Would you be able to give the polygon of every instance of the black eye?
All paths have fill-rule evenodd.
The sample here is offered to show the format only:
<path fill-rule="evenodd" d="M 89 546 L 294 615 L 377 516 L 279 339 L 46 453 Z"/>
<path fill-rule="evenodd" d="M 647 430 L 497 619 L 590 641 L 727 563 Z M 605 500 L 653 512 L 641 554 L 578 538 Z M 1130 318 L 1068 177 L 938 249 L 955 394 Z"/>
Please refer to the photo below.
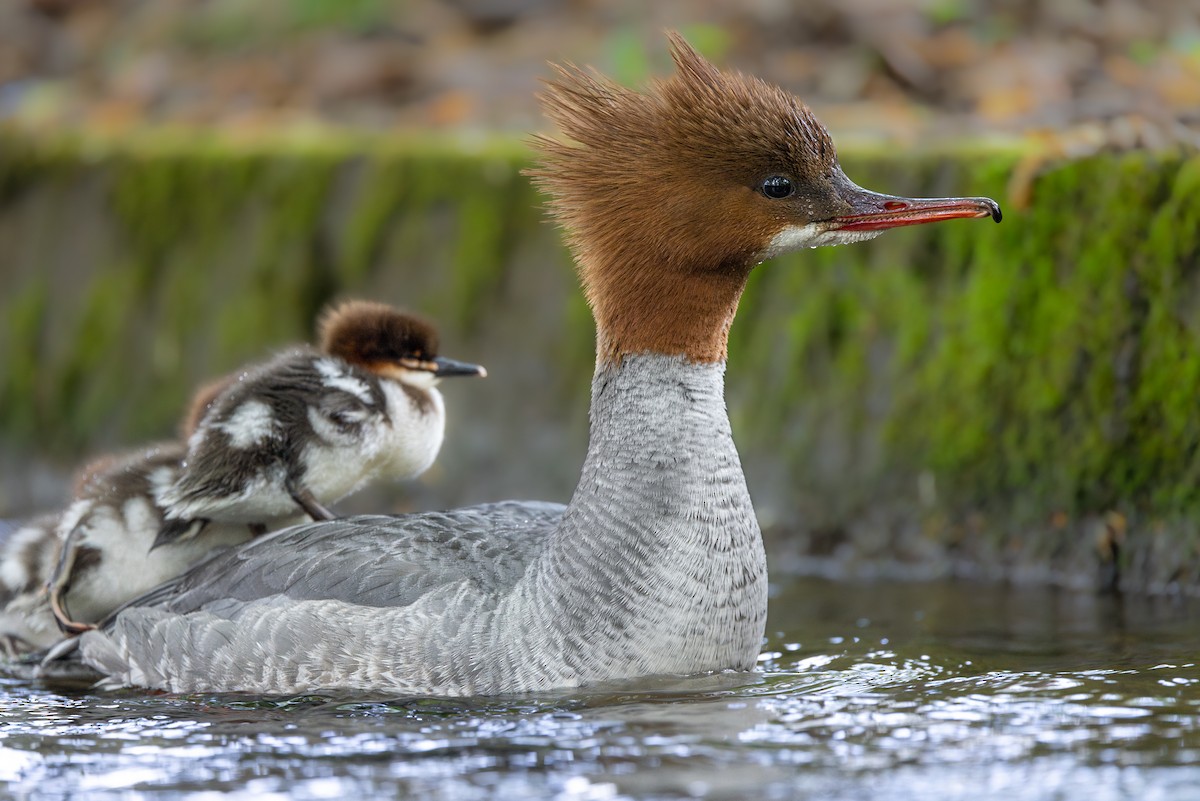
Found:
<path fill-rule="evenodd" d="M 767 197 L 773 199 L 781 199 L 790 196 L 793 192 L 793 185 L 791 180 L 785 176 L 775 175 L 767 178 L 762 182 L 761 189 L 762 193 Z"/>

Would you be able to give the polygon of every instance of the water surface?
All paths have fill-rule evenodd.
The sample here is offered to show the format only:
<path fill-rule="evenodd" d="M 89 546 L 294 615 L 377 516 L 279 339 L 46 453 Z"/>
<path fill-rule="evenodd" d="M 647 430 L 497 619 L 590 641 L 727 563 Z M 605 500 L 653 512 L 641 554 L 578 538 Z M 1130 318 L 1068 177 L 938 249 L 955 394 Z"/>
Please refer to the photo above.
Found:
<path fill-rule="evenodd" d="M 131 691 L 110 693 L 10 679 L 0 684 L 0 793 L 19 798 L 317 798 L 772 799 L 1200 799 L 1200 628 L 1195 604 L 1161 599 L 1097 597 L 1039 589 L 957 584 L 852 584 L 805 579 L 774 585 L 767 642 L 757 673 L 648 681 L 579 693 L 461 701 L 333 696 L 268 699 L 234 695 L 165 695 Z"/>

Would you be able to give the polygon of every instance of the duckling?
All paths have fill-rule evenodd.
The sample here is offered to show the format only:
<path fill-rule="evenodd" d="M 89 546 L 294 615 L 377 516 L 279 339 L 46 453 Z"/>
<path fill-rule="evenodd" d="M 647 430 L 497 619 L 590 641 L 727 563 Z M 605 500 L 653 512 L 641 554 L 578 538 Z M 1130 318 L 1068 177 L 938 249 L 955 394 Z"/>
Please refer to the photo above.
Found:
<path fill-rule="evenodd" d="M 58 550 L 56 532 L 58 525 L 58 514 L 46 514 L 16 524 L 0 543 L 0 604 L 5 604 L 15 596 L 41 585 L 45 580 L 57 559 Z"/>
<path fill-rule="evenodd" d="M 168 516 L 153 547 L 197 536 L 210 521 L 247 524 L 259 529 L 282 517 L 302 512 L 317 521 L 335 518 L 327 506 L 379 478 L 406 479 L 418 476 L 432 464 L 444 439 L 445 407 L 436 385 L 441 377 L 487 374 L 483 367 L 437 356 L 437 333 L 431 324 L 382 304 L 351 300 L 326 311 L 319 323 L 320 349 L 301 348 L 285 352 L 269 362 L 242 372 L 216 393 L 190 439 L 185 464 L 176 480 L 165 487 L 158 497 Z"/>
<path fill-rule="evenodd" d="M 129 599 L 187 570 L 218 548 L 246 541 L 253 534 L 243 526 L 223 526 L 199 543 L 147 553 L 162 523 L 162 512 L 155 499 L 157 487 L 175 476 L 186 449 L 179 443 L 162 443 L 128 454 L 104 456 L 92 462 L 77 474 L 72 502 L 63 513 L 40 517 L 12 533 L 0 555 L 0 646 L 10 656 L 51 646 L 64 633 L 75 634 L 85 630 Z"/>
<path fill-rule="evenodd" d="M 59 514 L 46 514 L 18 524 L 0 543 L 0 649 L 10 658 L 32 649 L 33 642 L 44 640 L 43 632 L 48 634 L 54 630 L 52 621 L 48 627 L 46 618 L 28 620 L 22 610 L 43 591 L 59 557 L 61 542 L 58 532 Z"/>
<path fill-rule="evenodd" d="M 243 526 L 222 526 L 199 544 L 187 544 L 146 554 L 164 521 L 155 497 L 159 485 L 174 478 L 186 451 L 182 444 L 160 443 L 132 453 L 107 455 L 94 459 L 77 472 L 73 483 L 72 500 L 66 511 L 30 521 L 7 538 L 0 552 L 0 645 L 10 657 L 54 643 L 60 630 L 70 635 L 84 631 L 121 604 L 154 585 L 182 573 L 216 549 L 247 540 L 255 533 Z M 179 431 L 185 438 L 193 433 L 203 411 L 231 379 L 226 377 L 198 389 Z"/>
<path fill-rule="evenodd" d="M 182 443 L 162 442 L 128 454 L 105 457 L 82 472 L 75 499 L 61 517 L 57 531 L 61 542 L 60 555 L 48 580 L 46 606 L 62 632 L 77 635 L 133 597 L 186 571 L 218 549 L 242 543 L 255 534 L 244 525 L 215 526 L 201 542 L 182 542 L 170 548 L 151 550 L 165 517 L 156 497 L 163 487 L 178 477 L 186 451 Z"/>

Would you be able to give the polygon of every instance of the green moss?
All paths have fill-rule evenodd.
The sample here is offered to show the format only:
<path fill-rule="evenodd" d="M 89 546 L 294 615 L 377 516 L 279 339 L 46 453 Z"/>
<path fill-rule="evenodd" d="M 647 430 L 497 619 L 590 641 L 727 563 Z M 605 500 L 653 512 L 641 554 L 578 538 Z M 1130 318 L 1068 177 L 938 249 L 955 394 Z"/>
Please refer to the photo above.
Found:
<path fill-rule="evenodd" d="M 897 304 L 893 320 L 899 403 L 887 433 L 897 453 L 917 454 L 970 498 L 1035 495 L 1048 508 L 1104 508 L 1124 499 L 1153 495 L 1164 481 L 1162 453 L 1146 452 L 1192 426 L 1181 401 L 1154 409 L 1153 417 L 1168 423 L 1164 429 L 1137 405 L 1147 391 L 1160 401 L 1171 397 L 1160 388 L 1149 390 L 1146 355 L 1168 349 L 1176 362 L 1195 342 L 1182 343 L 1170 299 L 1157 294 L 1165 276 L 1180 275 L 1179 230 L 1168 223 L 1153 224 L 1161 215 L 1182 216 L 1168 201 L 1189 178 L 1176 163 L 1139 154 L 1119 158 L 1101 157 L 1062 166 L 1042 177 L 1036 188 L 1039 205 L 1025 214 L 1011 215 L 997 231 L 983 232 L 958 224 L 941 228 L 936 249 L 943 276 L 926 289 L 897 282 L 877 298 L 886 317 L 889 306 Z M 1050 208 L 1076 209 L 1079 221 L 1066 225 Z M 1155 244 L 1156 236 L 1171 240 L 1171 244 Z"/>
<path fill-rule="evenodd" d="M 480 164 L 458 165 L 460 174 L 449 176 L 448 186 L 462 189 L 456 212 L 456 224 L 451 259 L 451 276 L 442 305 L 456 315 L 454 322 L 470 332 L 489 300 L 494 297 L 519 236 L 530 229 L 530 198 L 525 179 L 519 175 L 519 165 L 498 159 L 487 159 Z"/>
<path fill-rule="evenodd" d="M 930 511 L 930 536 L 954 539 L 953 511 L 1021 507 L 1031 519 L 1121 509 L 1144 520 L 1177 519 L 1200 510 L 1200 421 L 1194 398 L 1200 372 L 1200 158 L 1138 153 L 1049 165 L 1037 179 L 1028 210 L 1007 209 L 1003 224 L 963 221 L 892 232 L 867 245 L 813 251 L 763 265 L 752 274 L 730 342 L 730 408 L 747 463 L 766 454 L 799 485 L 866 505 L 890 487 L 912 488 L 914 474 L 934 474 L 942 507 Z M 525 270 L 568 270 L 568 260 L 521 169 L 527 159 L 519 142 L 333 136 L 317 130 L 290 137 L 239 140 L 158 130 L 123 140 L 25 137 L 0 131 L 0 214 L 27 216 L 12 269 L 0 277 L 0 338 L 7 362 L 0 376 L 0 437 L 68 452 L 169 433 L 194 383 L 261 357 L 272 348 L 311 338 L 314 315 L 335 296 L 364 295 L 414 307 L 438 321 L 453 339 L 482 341 L 515 292 L 538 291 L 512 281 Z M 883 150 L 842 148 L 847 173 L 864 186 L 901 194 L 985 194 L 1002 198 L 1020 151 L 974 147 L 896 159 Z M 532 331 L 555 331 L 555 336 L 516 343 L 522 356 L 558 366 L 551 381 L 583 386 L 592 367 L 590 314 L 580 296 L 564 304 L 556 297 Z M 74 228 L 94 249 L 55 249 L 52 213 L 79 196 L 101 199 Z"/>
<path fill-rule="evenodd" d="M 77 319 L 72 339 L 75 346 L 57 355 L 54 371 L 48 371 L 46 393 L 54 401 L 43 406 L 42 430 L 67 438 L 68 442 L 81 441 L 110 424 L 109 415 L 129 388 L 129 383 L 92 380 L 97 369 L 112 368 L 123 378 L 136 369 L 136 365 L 114 359 L 116 355 L 130 352 L 131 331 L 127 324 L 129 299 L 139 299 L 141 277 L 136 269 L 119 268 L 96 274 L 88 291 L 82 312 Z"/>
<path fill-rule="evenodd" d="M 68 299 L 45 305 L 46 285 L 24 281 L 6 288 L 10 343 L 23 354 L 31 331 L 59 325 L 61 348 L 15 364 L 0 379 L 0 393 L 15 400 L 5 418 L 10 431 L 48 425 L 56 433 L 41 442 L 52 449 L 76 450 L 92 439 L 123 439 L 169 432 L 194 383 L 263 356 L 269 348 L 310 339 L 318 309 L 338 295 L 372 293 L 383 275 L 397 275 L 402 286 L 387 298 L 467 331 L 475 324 L 486 301 L 503 281 L 504 267 L 518 241 L 541 219 L 534 192 L 518 173 L 520 147 L 505 139 L 474 144 L 422 137 L 398 140 L 318 134 L 274 140 L 239 140 L 164 130 L 143 133 L 124 141 L 67 137 L 39 140 L 4 131 L 0 156 L 0 207 L 51 181 L 62 182 L 64 196 L 76 195 L 83 184 L 99 184 L 105 203 L 90 221 L 116 240 L 111 249 L 80 265 L 24 264 L 20 275 L 34 275 L 50 269 L 77 274 L 84 282 L 78 308 Z M 136 413 L 114 413 L 131 391 L 145 394 Z M 59 221 L 29 236 L 32 241 L 51 241 Z M 34 259 L 55 259 L 54 248 L 41 247 Z M 50 393 L 49 403 L 32 403 L 35 390 Z"/>
<path fill-rule="evenodd" d="M 338 279 L 350 285 L 361 284 L 367 277 L 371 268 L 379 258 L 387 232 L 392 226 L 396 217 L 404 207 L 408 185 L 405 161 L 383 154 L 373 153 L 362 162 L 362 185 L 353 213 L 346 223 L 345 242 L 338 265 Z"/>
<path fill-rule="evenodd" d="M 57 388 L 44 386 L 44 371 L 42 367 L 43 336 L 42 328 L 51 300 L 49 283 L 42 279 L 31 279 L 27 284 L 6 294 L 6 299 L 0 303 L 0 345 L 5 355 L 5 366 L 0 384 L 0 422 L 7 436 L 27 447 L 37 444 L 42 437 L 43 402 L 61 395 Z"/>
<path fill-rule="evenodd" d="M 744 452 L 764 448 L 783 454 L 799 485 L 817 488 L 823 504 L 881 503 L 892 485 L 913 494 L 912 476 L 928 471 L 937 477 L 938 496 L 949 510 L 993 509 L 1005 525 L 987 527 L 993 536 L 1017 541 L 1056 511 L 1075 519 L 1108 509 L 1183 516 L 1200 513 L 1200 420 L 1193 400 L 1200 376 L 1200 243 L 1199 160 L 1137 153 L 1056 164 L 1037 180 L 1031 209 L 1007 211 L 1003 225 L 965 222 L 889 234 L 868 245 L 808 254 L 763 266 L 753 277 L 731 339 L 732 405 Z M 847 170 L 859 183 L 893 192 L 967 192 L 1002 197 L 1014 161 L 1003 155 L 952 161 L 953 169 L 915 158 L 899 168 L 878 157 L 847 158 Z M 1091 547 L 1072 529 L 1026 537 L 1055 553 L 1066 547 Z M 753 383 L 753 397 L 739 397 L 739 383 Z M 957 537 L 943 525 L 934 538 Z"/>

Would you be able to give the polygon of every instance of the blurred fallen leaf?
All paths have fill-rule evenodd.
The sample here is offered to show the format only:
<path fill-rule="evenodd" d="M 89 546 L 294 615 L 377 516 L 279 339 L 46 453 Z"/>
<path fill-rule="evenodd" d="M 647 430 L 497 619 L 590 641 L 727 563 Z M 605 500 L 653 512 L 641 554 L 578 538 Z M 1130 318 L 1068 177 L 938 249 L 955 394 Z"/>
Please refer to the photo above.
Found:
<path fill-rule="evenodd" d="M 476 105 L 476 99 L 472 94 L 464 91 L 454 90 L 440 94 L 429 105 L 427 111 L 427 118 L 432 125 L 439 127 L 449 127 L 463 124 L 471 117 Z"/>

